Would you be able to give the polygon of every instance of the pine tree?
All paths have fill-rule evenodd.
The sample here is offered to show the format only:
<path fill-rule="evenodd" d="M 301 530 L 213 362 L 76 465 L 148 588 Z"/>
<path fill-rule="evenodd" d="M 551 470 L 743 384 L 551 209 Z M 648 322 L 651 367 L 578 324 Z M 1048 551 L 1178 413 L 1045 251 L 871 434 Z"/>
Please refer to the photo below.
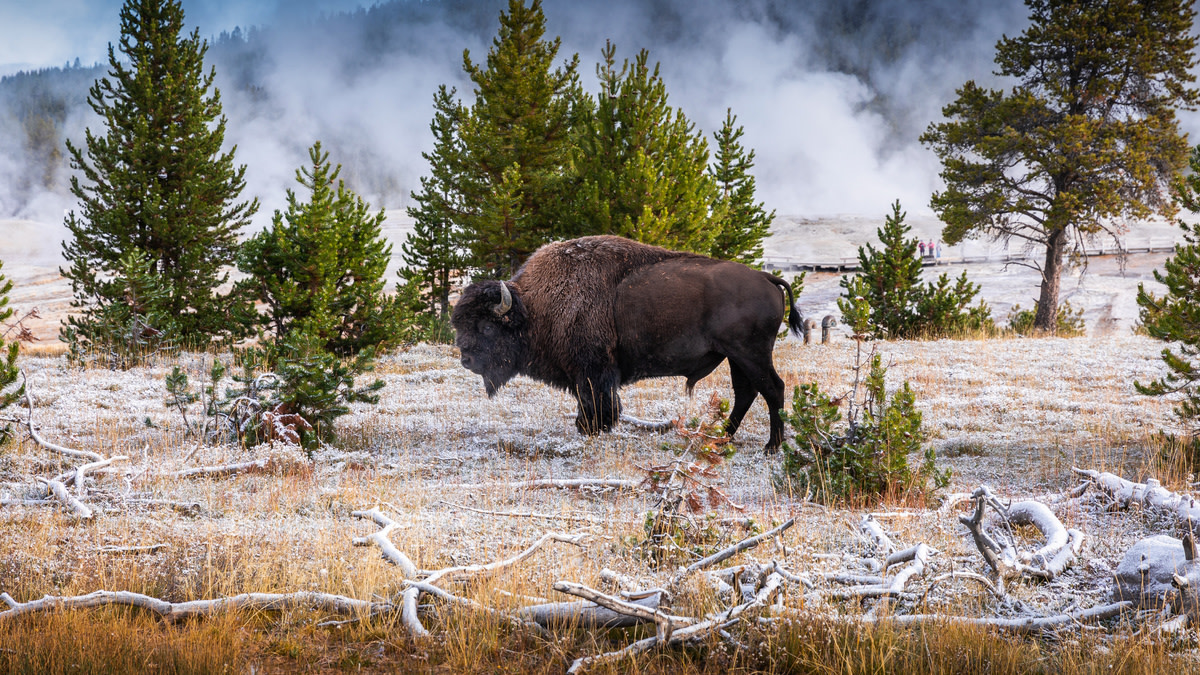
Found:
<path fill-rule="evenodd" d="M 458 184 L 458 175 L 462 169 L 462 149 L 459 143 L 458 124 L 464 112 L 461 105 L 454 101 L 454 91 L 442 86 L 434 97 L 435 114 L 430 126 L 434 136 L 434 149 L 421 155 L 430 164 L 430 176 L 420 178 L 422 191 L 410 193 L 416 205 L 408 208 L 407 213 L 414 221 L 414 229 L 402 246 L 402 256 L 407 268 L 406 277 L 409 283 L 419 284 L 428 303 L 429 310 L 442 318 L 448 316 L 453 275 L 463 269 L 465 262 L 460 242 L 463 235 L 456 223 L 466 210 Z"/>
<path fill-rule="evenodd" d="M 179 329 L 175 318 L 164 310 L 169 292 L 163 280 L 155 271 L 156 264 L 153 257 L 136 249 L 131 249 L 122 254 L 118 262 L 113 284 L 115 298 L 102 297 L 88 310 L 87 321 L 69 321 L 60 338 L 69 345 L 69 360 L 79 363 L 98 361 L 111 369 L 129 369 L 153 354 L 173 351 L 179 348 Z"/>
<path fill-rule="evenodd" d="M 990 329 L 993 323 L 986 303 L 970 306 L 980 288 L 968 280 L 965 272 L 952 284 L 948 274 L 942 274 L 935 283 L 921 282 L 922 260 L 917 256 L 918 240 L 906 238 L 911 229 L 904 221 L 906 215 L 896 201 L 891 216 L 886 216 L 884 227 L 876 231 L 882 248 L 877 250 L 870 242 L 858 250 L 860 274 L 842 279 L 843 295 L 838 301 L 845 323 L 867 331 L 873 337 L 893 339 L 955 335 L 968 331 Z"/>
<path fill-rule="evenodd" d="M 979 232 L 1002 239 L 1015 238 L 1043 248 L 1042 283 L 1034 321 L 1035 329 L 1053 333 L 1057 324 L 1061 272 L 1069 248 L 1095 236 L 1119 236 L 1127 223 L 1158 215 L 1170 216 L 1173 210 L 1165 188 L 1187 159 L 1187 142 L 1179 130 L 1175 110 L 1195 106 L 1200 96 L 1191 86 L 1196 39 L 1192 32 L 1192 0 L 1026 0 L 1033 24 L 1017 38 L 1001 38 L 995 51 L 998 74 L 1019 80 L 1010 92 L 985 89 L 970 81 L 958 90 L 958 99 L 943 109 L 947 122 L 931 125 L 922 138 L 941 158 L 946 189 L 932 196 L 932 206 L 946 224 L 942 238 L 951 245 Z"/>
<path fill-rule="evenodd" d="M 904 221 L 906 215 L 897 200 L 893 205 L 893 213 L 886 217 L 884 226 L 876 232 L 882 248 L 877 250 L 870 242 L 858 250 L 860 273 L 854 277 L 843 278 L 841 284 L 850 299 L 862 294 L 870 308 L 870 320 L 880 336 L 903 337 L 916 322 L 918 306 L 922 296 L 921 281 L 922 263 L 917 254 L 917 238 L 907 239 L 911 229 Z M 855 279 L 861 280 L 863 284 L 851 286 Z"/>
<path fill-rule="evenodd" d="M 398 307 L 382 292 L 392 247 L 381 234 L 384 212 L 371 214 L 369 205 L 347 188 L 338 177 L 341 166 L 330 167 L 328 155 L 317 141 L 309 150 L 310 165 L 296 171 L 296 179 L 307 191 L 307 200 L 302 202 L 292 190 L 287 191 L 287 212 L 275 212 L 271 226 L 248 240 L 242 247 L 237 267 L 250 277 L 238 286 L 266 305 L 264 321 L 279 344 L 292 332 L 305 332 L 318 338 L 326 351 L 342 357 L 353 356 L 370 348 L 394 345 L 399 331 Z"/>
<path fill-rule="evenodd" d="M 1184 425 L 1193 460 L 1200 457 L 1200 300 L 1200 226 L 1177 220 L 1183 232 L 1185 243 L 1177 247 L 1173 256 L 1164 262 L 1164 271 L 1154 270 L 1155 279 L 1167 287 L 1167 294 L 1158 298 L 1140 285 L 1137 299 L 1144 328 L 1152 337 L 1177 344 L 1178 351 L 1165 346 L 1161 356 L 1167 368 L 1166 375 L 1146 385 L 1135 382 L 1135 387 L 1143 394 L 1160 396 L 1166 394 L 1183 393 L 1176 407 L 1176 414 Z M 1177 199 L 1179 206 L 1193 213 L 1200 213 L 1200 146 L 1192 150 L 1190 161 L 1191 173 L 1177 182 Z"/>
<path fill-rule="evenodd" d="M 469 207 L 458 220 L 470 247 L 470 264 L 481 277 L 507 278 L 541 245 L 564 234 L 561 208 L 566 198 L 572 109 L 578 91 L 576 55 L 562 67 L 552 70 L 561 40 L 545 41 L 545 18 L 539 0 L 526 7 L 522 0 L 509 0 L 508 12 L 500 14 L 500 29 L 487 56 L 487 68 L 481 68 L 464 53 L 464 70 L 475 85 L 475 101 L 459 124 L 463 161 L 458 186 L 460 203 Z M 515 195 L 517 201 L 513 210 L 508 203 Z"/>
<path fill-rule="evenodd" d="M 24 385 L 13 387 L 20 374 L 16 364 L 19 346 L 17 342 L 7 343 L 4 339 L 4 333 L 0 331 L 0 411 L 19 400 L 24 394 Z M 8 295 L 13 287 L 13 283 L 0 272 L 0 328 L 13 314 L 13 310 L 8 306 L 9 300 Z M 11 431 L 10 425 L 0 426 L 0 445 L 6 441 Z M 4 263 L 0 260 L 0 271 Z"/>
<path fill-rule="evenodd" d="M 216 290 L 228 280 L 225 269 L 233 263 L 240 230 L 257 210 L 257 201 L 236 202 L 244 186 L 245 167 L 234 167 L 232 151 L 222 152 L 225 127 L 218 91 L 212 86 L 216 71 L 203 72 L 207 43 L 200 40 L 198 30 L 183 38 L 184 13 L 178 0 L 127 0 L 121 10 L 120 59 L 109 45 L 109 76 L 96 81 L 89 92 L 89 104 L 107 128 L 103 137 L 86 131 L 86 152 L 67 141 L 72 168 L 83 174 L 71 178 L 71 193 L 80 201 L 80 212 L 69 212 L 66 222 L 72 238 L 64 244 L 64 256 L 71 265 L 62 274 L 70 280 L 80 316 L 69 319 L 77 330 L 96 323 L 98 305 L 120 301 L 122 293 L 121 258 L 132 250 L 148 256 L 167 293 L 155 309 L 174 318 L 183 340 L 195 346 L 244 334 L 249 306 L 236 294 L 220 294 Z"/>
<path fill-rule="evenodd" d="M 710 217 L 717 200 L 717 188 L 707 169 L 709 157 L 707 143 L 682 111 L 668 106 L 666 89 L 657 64 L 651 70 L 648 51 L 642 49 L 631 64 L 627 59 L 618 70 L 615 64 L 615 46 L 608 42 L 602 53 L 603 61 L 597 68 L 601 92 L 581 105 L 574 163 L 578 174 L 572 222 L 577 233 L 614 234 L 657 245 L 709 254 L 719 227 Z"/>
<path fill-rule="evenodd" d="M 735 128 L 736 118 L 728 108 L 727 115 L 721 130 L 715 134 L 716 152 L 709 172 L 718 192 L 714 211 L 719 214 L 720 225 L 715 236 L 710 254 L 714 257 L 732 260 L 760 268 L 764 242 L 776 212 L 766 213 L 763 203 L 755 203 L 755 180 L 750 171 L 754 165 L 755 153 L 752 149 L 747 153 L 740 142 L 745 130 L 740 126 Z"/>

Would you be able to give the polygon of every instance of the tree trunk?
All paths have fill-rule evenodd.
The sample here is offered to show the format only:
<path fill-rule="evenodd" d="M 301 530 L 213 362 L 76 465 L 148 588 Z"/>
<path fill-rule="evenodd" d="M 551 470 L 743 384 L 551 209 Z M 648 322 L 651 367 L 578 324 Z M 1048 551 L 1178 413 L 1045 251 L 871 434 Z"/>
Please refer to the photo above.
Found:
<path fill-rule="evenodd" d="M 1047 243 L 1039 301 L 1037 305 L 1033 326 L 1036 331 L 1054 335 L 1057 327 L 1058 300 L 1066 238 L 1066 229 L 1059 229 L 1050 233 Z"/>

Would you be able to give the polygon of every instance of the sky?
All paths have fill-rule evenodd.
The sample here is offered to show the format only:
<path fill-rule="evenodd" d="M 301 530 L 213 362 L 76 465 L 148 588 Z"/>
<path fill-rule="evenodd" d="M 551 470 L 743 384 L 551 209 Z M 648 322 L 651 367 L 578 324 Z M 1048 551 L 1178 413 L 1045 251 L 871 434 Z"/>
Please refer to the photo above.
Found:
<path fill-rule="evenodd" d="M 120 34 L 119 13 L 123 3 L 119 0 L 0 0 L 0 76 L 21 70 L 64 66 L 78 58 L 83 65 L 106 62 L 108 45 L 117 43 Z M 374 3 L 355 0 L 186 0 L 183 5 L 189 29 L 199 29 L 205 37 L 238 27 L 269 24 L 284 16 L 304 16 L 341 11 L 350 11 Z"/>
<path fill-rule="evenodd" d="M 563 39 L 557 64 L 578 53 L 584 89 L 594 92 L 596 64 L 607 39 L 616 44 L 618 63 L 645 48 L 660 68 L 670 99 L 711 140 L 730 108 L 745 131 L 743 145 L 754 151 L 758 198 L 780 215 L 811 216 L 851 214 L 886 215 L 896 199 L 912 214 L 930 215 L 929 198 L 941 185 L 937 157 L 917 139 L 968 79 L 995 87 L 994 47 L 1003 34 L 1016 35 L 1027 26 L 1027 8 L 1018 0 L 543 0 L 548 35 Z M 438 85 L 451 85 L 468 104 L 473 87 L 462 71 L 464 49 L 475 62 L 484 62 L 505 0 L 402 0 L 406 24 L 371 26 L 386 47 L 369 52 L 361 26 L 323 27 L 321 34 L 304 33 L 303 19 L 376 5 L 356 0 L 183 0 L 186 22 L 208 40 L 235 27 L 265 26 L 270 51 L 264 88 L 248 93 L 230 85 L 230 72 L 218 71 L 229 146 L 237 146 L 236 160 L 247 164 L 247 193 L 263 202 L 256 224 L 270 222 L 314 140 L 340 151 L 332 160 L 347 165 L 346 176 L 372 177 L 355 185 L 372 204 L 401 214 L 429 167 L 420 155 L 431 148 L 432 99 Z M 20 69 L 107 62 L 107 46 L 119 39 L 119 0 L 0 0 L 0 75 Z M 0 136 L 0 217 L 60 221 L 72 204 L 62 192 L 18 199 L 4 189 L 24 167 Z M 85 109 L 69 120 L 65 133 L 77 143 L 86 128 L 99 129 Z M 829 25 L 852 28 L 856 41 L 831 39 Z M 1194 116 L 1184 120 L 1184 129 L 1196 126 Z"/>

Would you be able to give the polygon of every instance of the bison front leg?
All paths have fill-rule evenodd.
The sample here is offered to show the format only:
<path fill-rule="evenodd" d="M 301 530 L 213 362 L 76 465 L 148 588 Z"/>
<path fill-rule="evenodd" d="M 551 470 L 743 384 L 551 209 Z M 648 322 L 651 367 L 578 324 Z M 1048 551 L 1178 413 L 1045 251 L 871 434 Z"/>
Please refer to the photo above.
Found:
<path fill-rule="evenodd" d="M 576 419 L 576 426 L 580 433 L 587 435 L 594 435 L 611 430 L 619 419 L 621 412 L 621 405 L 618 392 L 619 380 L 615 373 L 606 373 L 599 376 L 583 379 L 577 384 L 575 393 L 579 409 Z"/>

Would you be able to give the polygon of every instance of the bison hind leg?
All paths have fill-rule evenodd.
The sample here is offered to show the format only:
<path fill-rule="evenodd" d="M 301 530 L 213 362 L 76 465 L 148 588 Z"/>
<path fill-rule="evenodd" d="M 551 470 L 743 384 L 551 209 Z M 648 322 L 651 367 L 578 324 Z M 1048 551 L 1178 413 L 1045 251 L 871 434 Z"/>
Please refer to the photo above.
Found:
<path fill-rule="evenodd" d="M 784 403 L 784 384 L 769 361 L 764 367 L 751 362 L 730 360 L 730 369 L 735 398 L 726 427 L 726 432 L 730 437 L 736 432 L 742 420 L 758 394 L 762 395 L 768 406 L 770 422 L 770 434 L 764 449 L 768 452 L 775 452 L 783 442 L 784 427 L 780 412 Z"/>
<path fill-rule="evenodd" d="M 606 374 L 599 377 L 586 379 L 577 386 L 575 394 L 579 408 L 576 420 L 576 426 L 579 432 L 586 435 L 594 435 L 611 430 L 619 420 L 622 408 L 618 392 L 619 380 L 615 374 Z"/>

